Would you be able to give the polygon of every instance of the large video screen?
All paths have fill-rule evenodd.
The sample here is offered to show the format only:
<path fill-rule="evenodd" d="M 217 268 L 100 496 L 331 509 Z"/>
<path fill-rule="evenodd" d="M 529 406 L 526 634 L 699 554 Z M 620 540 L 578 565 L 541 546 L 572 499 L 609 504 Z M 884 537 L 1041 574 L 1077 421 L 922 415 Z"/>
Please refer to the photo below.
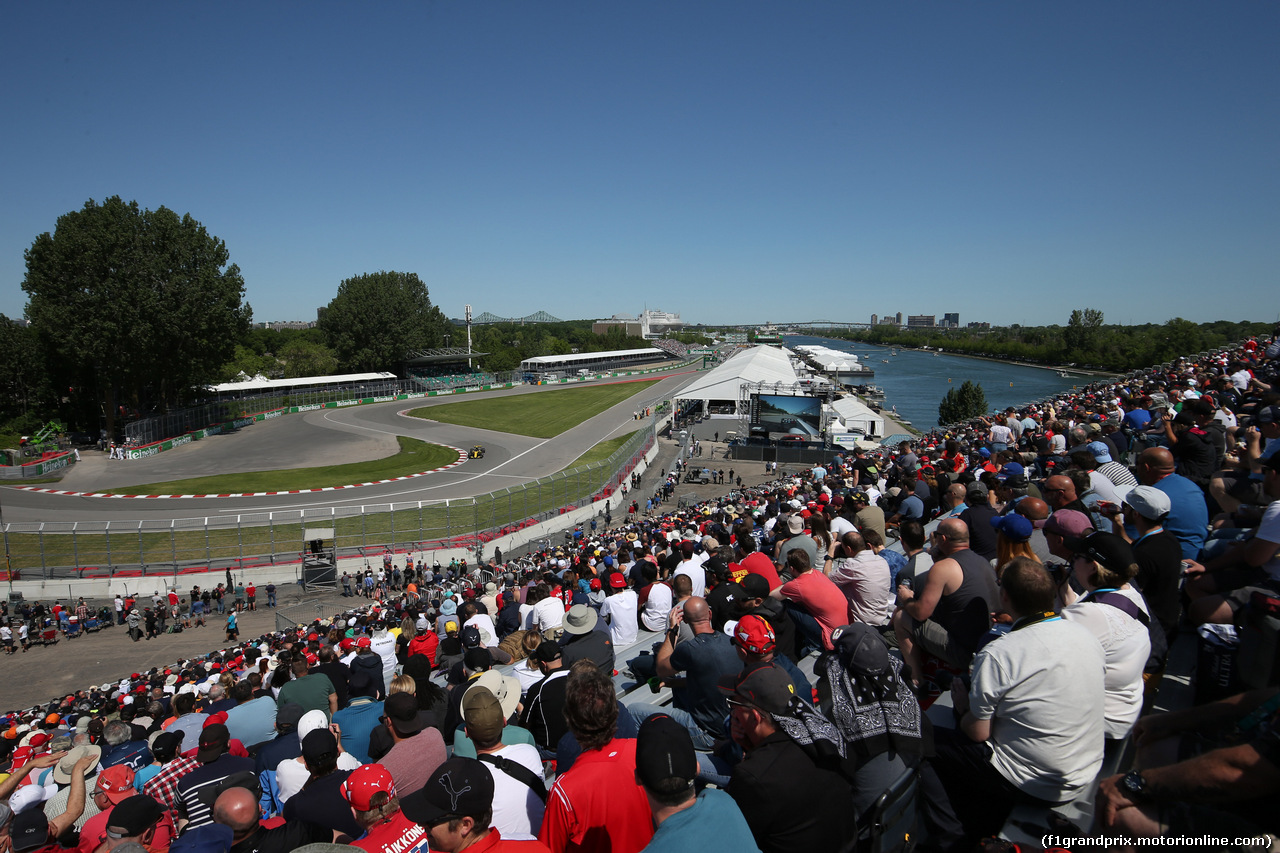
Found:
<path fill-rule="evenodd" d="M 756 395 L 752 425 L 761 427 L 769 433 L 770 439 L 788 435 L 801 436 L 808 440 L 818 440 L 821 435 L 821 411 L 822 403 L 819 398 L 806 396 Z"/>

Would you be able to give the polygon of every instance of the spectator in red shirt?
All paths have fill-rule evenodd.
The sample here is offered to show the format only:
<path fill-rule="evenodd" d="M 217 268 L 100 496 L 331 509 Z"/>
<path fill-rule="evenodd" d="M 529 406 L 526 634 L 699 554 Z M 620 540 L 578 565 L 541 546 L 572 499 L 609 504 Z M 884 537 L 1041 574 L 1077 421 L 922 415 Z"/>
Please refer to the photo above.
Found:
<path fill-rule="evenodd" d="M 822 650 L 832 650 L 831 631 L 849 622 L 848 600 L 838 586 L 821 572 L 812 569 L 807 551 L 796 549 L 787 554 L 787 567 L 794 578 L 770 593 L 771 597 L 782 600 L 807 645 Z"/>
<path fill-rule="evenodd" d="M 636 740 L 616 738 L 618 706 L 612 679 L 597 668 L 585 666 L 569 675 L 564 714 L 570 730 L 584 751 L 569 770 L 557 780 L 548 797 L 539 839 L 554 853 L 637 853 L 648 844 L 654 833 L 650 807 L 642 787 L 636 781 Z"/>

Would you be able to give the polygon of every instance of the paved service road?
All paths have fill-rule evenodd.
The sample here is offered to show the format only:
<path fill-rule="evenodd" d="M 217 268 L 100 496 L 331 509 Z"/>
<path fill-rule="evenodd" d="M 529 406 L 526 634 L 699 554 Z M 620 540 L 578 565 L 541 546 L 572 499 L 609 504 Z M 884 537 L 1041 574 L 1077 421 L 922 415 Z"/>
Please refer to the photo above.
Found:
<path fill-rule="evenodd" d="M 159 520 L 382 503 L 457 499 L 507 488 L 560 471 L 598 442 L 646 425 L 631 418 L 636 405 L 671 396 L 695 377 L 693 372 L 669 374 L 631 398 L 552 439 L 540 439 L 423 420 L 403 413 L 413 409 L 496 396 L 509 399 L 514 407 L 525 394 L 550 392 L 567 386 L 525 386 L 499 391 L 313 411 L 260 422 L 231 435 L 216 436 L 138 461 L 108 461 L 103 453 L 86 453 L 61 482 L 46 488 L 89 492 L 205 475 L 351 463 L 376 459 L 396 452 L 395 436 L 402 435 L 464 449 L 478 443 L 486 446 L 486 456 L 447 470 L 417 478 L 336 491 L 235 498 L 129 499 L 56 495 L 6 488 L 3 498 L 6 522 Z"/>

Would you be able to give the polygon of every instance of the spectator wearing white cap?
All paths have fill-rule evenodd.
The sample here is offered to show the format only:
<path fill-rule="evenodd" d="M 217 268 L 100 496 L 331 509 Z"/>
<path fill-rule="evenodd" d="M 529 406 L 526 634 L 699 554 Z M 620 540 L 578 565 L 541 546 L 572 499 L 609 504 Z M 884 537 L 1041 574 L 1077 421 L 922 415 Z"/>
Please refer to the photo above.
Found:
<path fill-rule="evenodd" d="M 1113 531 L 1131 543 L 1138 569 L 1134 582 L 1143 595 L 1152 614 L 1168 635 L 1175 631 L 1181 611 L 1181 545 L 1175 536 L 1162 526 L 1172 506 L 1167 495 L 1151 486 L 1136 486 L 1126 494 L 1122 506 L 1112 514 Z M 1128 529 L 1133 529 L 1134 535 L 1130 536 Z"/>

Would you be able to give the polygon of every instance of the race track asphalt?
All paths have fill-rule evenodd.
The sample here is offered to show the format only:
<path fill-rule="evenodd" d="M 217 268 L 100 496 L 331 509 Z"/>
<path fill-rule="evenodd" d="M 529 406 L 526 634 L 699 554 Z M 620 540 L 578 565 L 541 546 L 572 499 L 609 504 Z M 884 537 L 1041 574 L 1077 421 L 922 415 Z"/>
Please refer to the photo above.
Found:
<path fill-rule="evenodd" d="M 130 486 L 207 475 L 339 464 L 373 460 L 396 452 L 396 436 L 402 435 L 463 449 L 478 443 L 486 446 L 486 457 L 421 477 L 335 491 L 228 498 L 133 499 L 62 495 L 8 488 L 2 492 L 5 522 L 167 520 L 245 513 L 462 498 L 507 488 L 560 471 L 597 443 L 649 424 L 631 417 L 640 404 L 668 398 L 694 378 L 693 371 L 667 374 L 653 386 L 549 440 L 422 420 L 405 414 L 412 409 L 500 396 L 516 406 L 524 395 L 551 392 L 562 386 L 527 386 L 472 394 L 320 410 L 259 422 L 234 434 L 216 436 L 141 460 L 109 461 L 104 453 L 82 451 L 82 460 L 59 482 L 42 488 L 84 492 L 126 489 Z M 600 383 L 637 380 L 601 379 Z"/>

